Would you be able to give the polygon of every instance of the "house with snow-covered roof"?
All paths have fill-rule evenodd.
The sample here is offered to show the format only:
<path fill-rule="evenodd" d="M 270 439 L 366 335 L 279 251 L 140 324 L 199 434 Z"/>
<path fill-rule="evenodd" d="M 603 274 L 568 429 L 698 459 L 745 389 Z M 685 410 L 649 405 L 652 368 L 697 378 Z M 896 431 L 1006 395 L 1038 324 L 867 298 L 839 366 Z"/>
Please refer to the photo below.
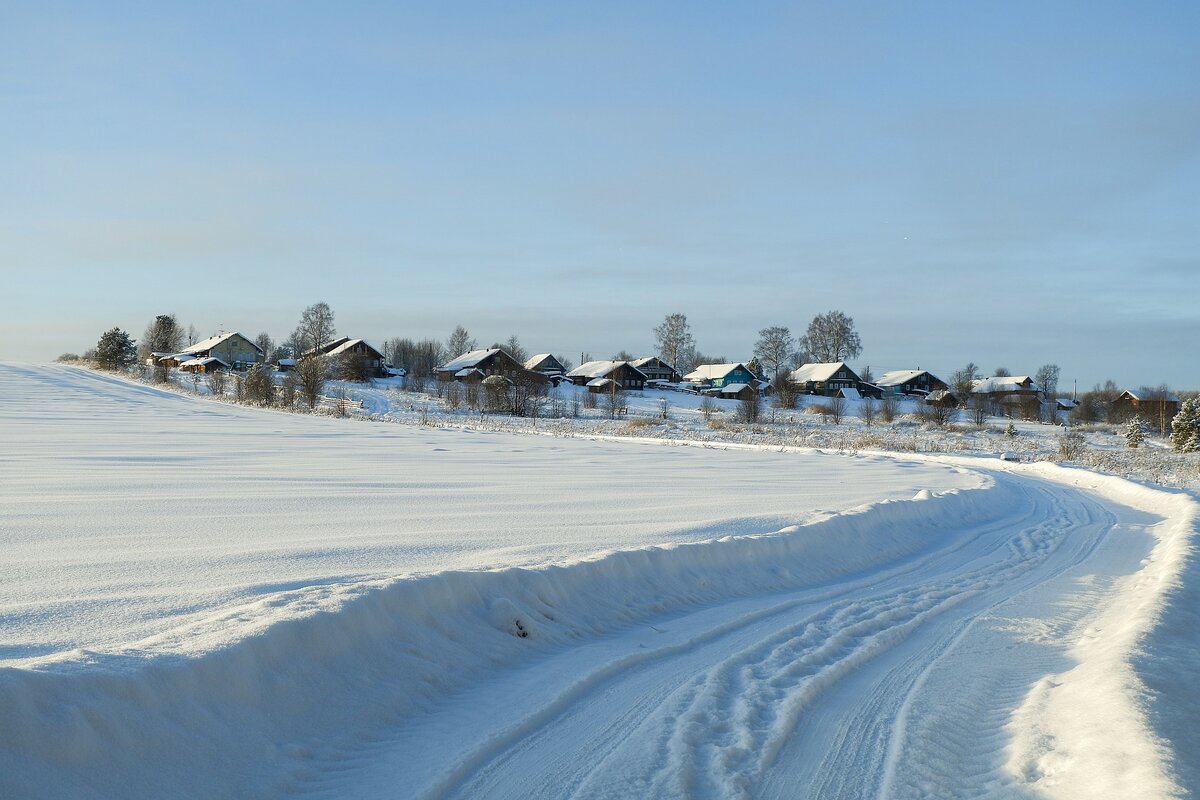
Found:
<path fill-rule="evenodd" d="M 547 377 L 528 369 L 501 348 L 491 348 L 472 351 L 462 354 L 436 369 L 436 374 L 438 381 L 451 381 L 482 382 L 485 378 L 496 376 L 513 381 L 524 379 L 545 382 Z"/>
<path fill-rule="evenodd" d="M 681 375 L 673 366 L 656 356 L 634 359 L 631 364 L 645 375 L 648 381 L 661 381 L 671 383 L 677 383 L 681 381 Z"/>
<path fill-rule="evenodd" d="M 369 373 L 376 377 L 385 377 L 390 374 L 387 368 L 386 360 L 382 353 L 370 345 L 365 340 L 347 338 L 335 346 L 326 350 L 325 355 L 333 359 L 350 358 L 360 358 L 364 360 Z"/>
<path fill-rule="evenodd" d="M 878 391 L 873 384 L 866 383 L 844 362 L 824 362 L 805 364 L 789 373 L 788 380 L 799 392 L 814 395 L 835 396 L 843 389 L 853 389 L 861 393 L 875 395 Z"/>
<path fill-rule="evenodd" d="M 241 370 L 265 361 L 266 355 L 254 342 L 237 332 L 230 332 L 215 335 L 185 348 L 174 357 L 181 368 L 191 368 L 204 367 L 201 371 L 210 371 L 219 363 L 225 367 Z M 203 364 L 191 363 L 215 358 L 215 361 L 207 361 Z M 190 356 L 181 360 L 177 356 Z"/>
<path fill-rule="evenodd" d="M 563 375 L 567 372 L 564 366 L 553 354 L 547 353 L 535 355 L 526 361 L 524 365 L 525 369 L 537 372 L 549 378 Z"/>
<path fill-rule="evenodd" d="M 718 389 L 731 384 L 745 384 L 753 386 L 757 386 L 759 382 L 757 377 L 745 364 L 739 362 L 735 363 L 701 365 L 683 377 L 689 383 Z"/>
<path fill-rule="evenodd" d="M 994 413 L 1012 415 L 1018 412 L 1027 418 L 1035 418 L 1040 414 L 1041 398 L 1041 389 L 1030 376 L 994 376 L 972 382 L 971 394 L 972 398 L 981 398 L 993 408 Z"/>
<path fill-rule="evenodd" d="M 1128 419 L 1138 414 L 1147 420 L 1171 420 L 1178 414 L 1181 404 L 1180 398 L 1168 390 L 1160 389 L 1125 390 L 1113 401 L 1114 419 Z"/>
<path fill-rule="evenodd" d="M 621 388 L 629 390 L 643 390 L 648 376 L 626 361 L 602 360 L 587 362 L 568 372 L 565 376 L 576 385 L 593 387 L 593 381 L 602 381 L 606 380 L 616 382 Z M 596 386 L 606 386 L 607 384 L 597 383 Z"/>
<path fill-rule="evenodd" d="M 898 370 L 887 372 L 873 383 L 884 393 L 902 395 L 913 395 L 926 397 L 934 392 L 945 391 L 950 388 L 946 382 L 926 370 Z"/>

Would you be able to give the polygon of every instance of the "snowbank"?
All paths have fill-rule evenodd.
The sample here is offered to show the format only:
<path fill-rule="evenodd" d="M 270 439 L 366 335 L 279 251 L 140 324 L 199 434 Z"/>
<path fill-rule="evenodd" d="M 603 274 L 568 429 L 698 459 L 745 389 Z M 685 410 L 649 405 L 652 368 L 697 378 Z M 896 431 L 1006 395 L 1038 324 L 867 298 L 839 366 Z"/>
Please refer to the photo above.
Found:
<path fill-rule="evenodd" d="M 1200 637 L 1196 627 L 1177 624 L 1180 615 L 1195 622 L 1196 614 L 1188 599 L 1196 597 L 1198 572 L 1194 559 L 1194 537 L 1200 529 L 1200 504 L 1187 492 L 1151 488 L 1114 477 L 1040 463 L 1027 470 L 1061 483 L 1077 486 L 1163 519 L 1148 529 L 1158 541 L 1139 571 L 1119 580 L 1100 607 L 1073 633 L 1069 654 L 1077 664 L 1066 672 L 1046 676 L 1033 687 L 1009 727 L 1013 737 L 1008 768 L 1033 789 L 1050 798 L 1134 798 L 1187 796 L 1176 778 L 1182 773 L 1194 787 L 1200 753 L 1187 745 L 1197 743 L 1195 724 L 1200 707 L 1195 695 L 1196 659 Z"/>
<path fill-rule="evenodd" d="M 985 490 L 952 491 L 907 501 L 890 501 L 775 533 L 624 551 L 564 566 L 446 573 L 412 579 L 306 588 L 267 597 L 203 624 L 215 628 L 284 607 L 286 620 L 204 656 L 153 655 L 162 642 L 146 642 L 121 654 L 95 654 L 91 663 L 48 670 L 0 669 L 0 795 L 29 797 L 100 796 L 269 796 L 294 790 L 323 762 L 361 746 L 372 733 L 437 704 L 493 670 L 679 610 L 735 597 L 845 581 L 857 575 L 884 576 L 955 542 L 974 524 L 1003 517 L 1016 500 L 1001 486 Z"/>

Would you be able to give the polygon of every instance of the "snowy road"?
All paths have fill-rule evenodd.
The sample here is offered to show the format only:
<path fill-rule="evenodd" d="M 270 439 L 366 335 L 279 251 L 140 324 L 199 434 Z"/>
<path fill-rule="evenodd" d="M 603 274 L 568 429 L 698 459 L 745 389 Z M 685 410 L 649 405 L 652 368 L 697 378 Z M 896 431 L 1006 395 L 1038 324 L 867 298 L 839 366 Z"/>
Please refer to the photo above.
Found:
<path fill-rule="evenodd" d="M 1196 796 L 1200 764 L 1196 599 L 1200 572 L 1190 551 L 1198 520 L 1196 498 L 1076 470 L 986 460 L 735 451 L 472 433 L 276 414 L 187 398 L 72 369 L 0 365 L 0 490 L 0 663 L 0 797 L 293 797 L 932 798 L 953 797 L 1144 798 Z"/>
<path fill-rule="evenodd" d="M 312 787 L 315 796 L 388 797 L 400 784 L 434 797 L 648 797 L 723 798 L 804 796 L 811 797 L 1040 796 L 1068 775 L 1066 796 L 1145 797 L 1171 795 L 1150 743 L 1126 742 L 1140 758 L 1141 768 L 1098 763 L 1086 756 L 1058 766 L 1063 774 L 1043 774 L 1037 733 L 1010 724 L 1031 686 L 1072 666 L 1067 650 L 1112 595 L 1116 580 L 1137 570 L 1155 542 L 1144 528 L 1157 521 L 1149 515 L 1036 480 L 1003 475 L 1014 491 L 1009 513 L 957 536 L 940 550 L 878 572 L 792 592 L 774 592 L 654 620 L 471 688 L 448 710 L 413 720 L 395 737 L 373 745 L 365 767 Z M 1070 785 L 1086 761 L 1103 791 L 1090 795 Z M 1096 703 L 1114 702 L 1097 691 Z"/>

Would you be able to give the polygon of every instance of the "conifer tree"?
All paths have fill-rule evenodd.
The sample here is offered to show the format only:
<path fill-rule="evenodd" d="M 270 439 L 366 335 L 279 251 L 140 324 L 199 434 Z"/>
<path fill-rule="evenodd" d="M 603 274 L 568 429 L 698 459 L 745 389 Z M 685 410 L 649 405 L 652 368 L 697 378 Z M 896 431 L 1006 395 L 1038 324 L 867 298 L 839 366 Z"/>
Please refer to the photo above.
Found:
<path fill-rule="evenodd" d="M 1125 432 L 1125 438 L 1129 447 L 1136 449 L 1147 437 L 1147 426 L 1140 416 L 1135 415 L 1127 424 Z"/>
<path fill-rule="evenodd" d="M 1171 424 L 1172 429 L 1170 440 L 1173 449 L 1179 452 L 1194 452 L 1200 449 L 1200 398 L 1192 398 L 1184 401 Z"/>
<path fill-rule="evenodd" d="M 95 353 L 95 360 L 98 366 L 105 369 L 121 369 L 129 367 L 135 362 L 137 355 L 135 344 L 131 337 L 117 326 L 102 335 L 98 341 Z"/>

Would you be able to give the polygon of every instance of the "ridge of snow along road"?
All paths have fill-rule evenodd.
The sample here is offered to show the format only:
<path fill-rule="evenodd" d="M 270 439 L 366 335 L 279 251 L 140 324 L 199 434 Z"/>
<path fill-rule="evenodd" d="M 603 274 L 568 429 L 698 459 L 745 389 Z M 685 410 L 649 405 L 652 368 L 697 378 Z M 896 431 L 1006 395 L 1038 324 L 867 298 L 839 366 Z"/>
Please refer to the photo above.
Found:
<path fill-rule="evenodd" d="M 874 576 L 958 544 L 963 525 L 1003 518 L 1015 499 L 1001 489 L 951 491 L 926 500 L 890 501 L 776 533 L 629 550 L 557 567 L 442 573 L 418 578 L 299 589 L 270 596 L 171 635 L 189 639 L 217 634 L 229 624 L 257 616 L 278 620 L 264 629 L 195 658 L 179 657 L 160 639 L 142 642 L 123 653 L 95 654 L 95 661 L 46 670 L 0 669 L 0 788 L 15 796 L 66 796 L 91 788 L 106 796 L 160 796 L 181 783 L 203 781 L 205 795 L 214 796 L 250 786 L 256 796 L 278 782 L 304 773 L 309 755 L 331 744 L 352 749 L 354 739 L 431 708 L 487 673 L 690 607 L 802 585 L 837 584 L 859 575 Z M 255 775 L 265 756 L 274 768 Z M 211 770 L 212 759 L 219 755 L 220 771 Z"/>

